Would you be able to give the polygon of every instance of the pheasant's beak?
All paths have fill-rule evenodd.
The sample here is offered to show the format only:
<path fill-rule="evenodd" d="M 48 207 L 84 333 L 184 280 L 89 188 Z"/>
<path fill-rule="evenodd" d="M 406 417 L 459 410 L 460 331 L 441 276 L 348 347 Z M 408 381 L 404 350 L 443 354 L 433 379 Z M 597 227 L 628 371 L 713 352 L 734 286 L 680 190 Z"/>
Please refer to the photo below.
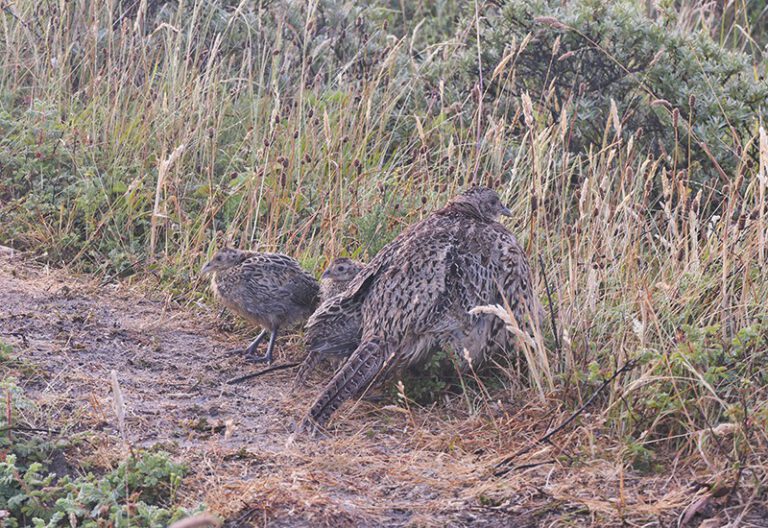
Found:
<path fill-rule="evenodd" d="M 509 217 L 513 217 L 512 213 L 507 207 L 503 206 L 502 205 L 501 214 L 501 215 Z"/>
<path fill-rule="evenodd" d="M 330 270 L 325 270 L 321 276 L 321 279 L 330 279 L 331 277 Z"/>
<path fill-rule="evenodd" d="M 209 273 L 213 271 L 213 267 L 211 262 L 207 262 L 202 269 L 201 272 L 204 275 Z"/>

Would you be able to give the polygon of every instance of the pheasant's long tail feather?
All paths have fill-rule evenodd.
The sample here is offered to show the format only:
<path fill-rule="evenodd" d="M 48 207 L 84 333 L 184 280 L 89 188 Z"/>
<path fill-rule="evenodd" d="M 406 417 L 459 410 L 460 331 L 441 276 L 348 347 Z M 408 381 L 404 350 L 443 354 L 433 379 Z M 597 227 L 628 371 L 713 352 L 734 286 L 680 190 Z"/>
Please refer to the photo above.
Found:
<path fill-rule="evenodd" d="M 315 402 L 302 423 L 302 431 L 313 431 L 319 426 L 323 426 L 328 420 L 333 412 L 346 400 L 356 395 L 363 390 L 373 381 L 384 365 L 385 357 L 384 347 L 379 339 L 374 338 L 362 342 L 355 352 L 335 375 Z"/>

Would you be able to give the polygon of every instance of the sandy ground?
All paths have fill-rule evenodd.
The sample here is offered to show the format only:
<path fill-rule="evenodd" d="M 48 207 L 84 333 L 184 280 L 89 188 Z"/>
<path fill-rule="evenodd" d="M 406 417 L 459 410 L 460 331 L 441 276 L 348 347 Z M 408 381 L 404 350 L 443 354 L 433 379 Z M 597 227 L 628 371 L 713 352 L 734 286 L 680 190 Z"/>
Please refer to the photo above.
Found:
<path fill-rule="evenodd" d="M 228 385 L 225 380 L 258 369 L 230 351 L 247 342 L 248 334 L 233 332 L 209 307 L 185 308 L 143 288 L 99 284 L 53 270 L 0 256 L 0 338 L 37 369 L 24 383 L 29 394 L 77 431 L 92 431 L 104 440 L 104 451 L 160 446 L 191 467 L 181 495 L 188 506 L 202 502 L 227 520 L 227 526 L 670 526 L 703 494 L 694 474 L 639 476 L 625 471 L 617 453 L 577 463 L 551 446 L 534 449 L 519 469 L 502 478 L 490 477 L 494 462 L 536 436 L 547 424 L 544 410 L 532 405 L 498 403 L 497 416 L 463 411 L 453 415 L 450 404 L 438 409 L 403 409 L 390 404 L 361 402 L 340 412 L 327 439 L 292 438 L 292 429 L 322 385 L 318 377 L 307 390 L 291 391 L 292 370 L 281 371 L 237 385 Z M 279 340 L 277 363 L 302 359 L 295 335 Z M 121 428 L 113 403 L 112 374 L 114 370 L 125 404 L 125 423 Z M 739 514 L 713 502 L 689 526 L 717 513 L 723 523 Z M 768 526 L 760 513 L 744 516 L 741 526 Z M 561 442 L 583 445 L 565 433 Z"/>

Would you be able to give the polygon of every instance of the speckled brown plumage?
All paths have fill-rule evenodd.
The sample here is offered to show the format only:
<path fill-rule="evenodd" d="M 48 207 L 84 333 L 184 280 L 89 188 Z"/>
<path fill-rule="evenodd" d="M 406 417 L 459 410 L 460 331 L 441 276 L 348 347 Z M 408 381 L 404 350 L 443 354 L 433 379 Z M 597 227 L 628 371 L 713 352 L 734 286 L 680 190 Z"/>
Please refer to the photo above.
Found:
<path fill-rule="evenodd" d="M 223 247 L 204 267 L 202 273 L 212 273 L 212 285 L 215 295 L 222 304 L 252 323 L 264 329 L 245 351 L 252 355 L 269 330 L 270 337 L 266 355 L 252 359 L 257 362 L 271 362 L 274 345 L 279 330 L 304 321 L 312 314 L 319 302 L 320 287 L 316 279 L 301 268 L 297 261 L 286 255 L 275 253 L 256 253 Z"/>
<path fill-rule="evenodd" d="M 322 426 L 345 400 L 358 394 L 376 380 L 380 380 L 398 369 L 421 362 L 441 346 L 465 353 L 475 365 L 495 351 L 506 347 L 510 338 L 500 319 L 488 314 L 469 315 L 470 308 L 480 305 L 508 303 L 519 324 L 531 331 L 529 321 L 536 326 L 540 325 L 541 308 L 533 292 L 530 266 L 517 240 L 497 219 L 509 213 L 493 190 L 482 187 L 474 187 L 457 196 L 446 206 L 408 229 L 389 244 L 363 269 L 342 294 L 322 304 L 308 322 L 305 336 L 309 354 L 351 354 L 344 366 L 338 371 L 312 406 L 302 425 L 304 430 Z"/>

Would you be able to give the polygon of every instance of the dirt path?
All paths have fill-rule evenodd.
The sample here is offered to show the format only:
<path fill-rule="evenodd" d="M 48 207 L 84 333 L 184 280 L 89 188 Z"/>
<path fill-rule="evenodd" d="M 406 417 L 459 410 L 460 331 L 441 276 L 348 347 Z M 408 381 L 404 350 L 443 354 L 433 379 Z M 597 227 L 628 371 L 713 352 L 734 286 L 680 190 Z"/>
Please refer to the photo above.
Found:
<path fill-rule="evenodd" d="M 550 446 L 532 451 L 531 464 L 500 479 L 489 479 L 489 469 L 499 457 L 517 450 L 547 424 L 547 410 L 530 403 L 493 401 L 469 405 L 459 396 L 447 407 L 432 409 L 403 409 L 392 405 L 360 403 L 339 413 L 330 437 L 321 441 L 301 438 L 289 443 L 293 423 L 299 419 L 320 386 L 319 380 L 306 391 L 291 392 L 292 371 L 282 371 L 232 387 L 224 381 L 257 368 L 228 353 L 249 337 L 221 331 L 210 308 L 192 311 L 148 298 L 144 291 L 117 285 L 101 285 L 0 256 L 0 337 L 39 372 L 25 382 L 27 392 L 80 431 L 93 431 L 111 445 L 122 445 L 120 428 L 112 404 L 111 371 L 115 370 L 126 405 L 125 438 L 132 447 L 161 446 L 192 469 L 183 493 L 189 506 L 202 502 L 227 519 L 227 526 L 540 526 L 556 522 L 576 526 L 669 525 L 694 498 L 695 491 L 676 475 L 638 476 L 625 471 L 620 456 L 611 455 L 612 446 L 602 446 L 607 456 L 581 460 L 578 470 L 560 463 Z M 300 347 L 283 338 L 279 343 L 278 361 L 301 359 Z M 576 457 L 583 440 L 572 436 Z M 625 510 L 615 508 L 620 499 Z"/>
<path fill-rule="evenodd" d="M 0 291 L 4 292 L 0 313 L 0 331 L 15 337 L 26 358 L 45 371 L 50 382 L 44 389 L 52 393 L 66 392 L 75 404 L 87 404 L 94 395 L 98 400 L 111 392 L 110 371 L 115 371 L 126 402 L 127 410 L 125 431 L 129 442 L 138 447 L 173 441 L 183 447 L 197 444 L 194 432 L 206 433 L 206 422 L 216 430 L 228 420 L 234 421 L 220 442 L 222 447 L 236 449 L 246 445 L 272 451 L 284 442 L 288 416 L 281 412 L 282 389 L 290 378 L 290 373 L 276 373 L 268 380 L 257 380 L 260 384 L 231 386 L 223 382 L 253 367 L 227 351 L 236 347 L 240 339 L 221 335 L 211 317 L 193 316 L 180 310 L 168 309 L 160 302 L 148 300 L 114 286 L 101 287 L 53 272 L 28 267 L 4 266 L 0 276 Z M 104 408 L 106 419 L 112 408 Z"/>
<path fill-rule="evenodd" d="M 420 511 L 428 514 L 425 519 L 449 518 L 461 525 L 472 519 L 496 525 L 500 515 L 489 512 L 482 519 L 469 512 L 456 512 L 466 501 L 457 499 L 448 511 L 437 511 L 441 493 L 428 482 L 436 481 L 437 473 L 429 470 L 430 456 L 414 451 L 408 458 L 428 473 L 406 487 L 401 486 L 403 475 L 386 475 L 387 459 L 404 452 L 402 442 L 386 426 L 377 442 L 361 436 L 351 420 L 344 423 L 338 439 L 321 442 L 304 440 L 289 444 L 292 427 L 314 395 L 313 389 L 294 394 L 289 391 L 293 370 L 279 372 L 239 385 L 226 385 L 225 380 L 259 368 L 230 353 L 248 336 L 221 333 L 213 313 L 195 314 L 148 298 L 140 292 L 114 285 L 101 286 L 58 271 L 0 259 L 0 331 L 5 341 L 42 372 L 25 387 L 34 399 L 50 402 L 61 416 L 76 421 L 74 429 L 96 431 L 119 443 L 121 433 L 112 403 L 111 372 L 115 370 L 126 406 L 124 434 L 131 447 L 162 446 L 194 467 L 194 481 L 189 492 L 190 505 L 202 500 L 230 520 L 229 525 L 314 525 L 321 523 L 352 525 L 403 525 L 416 520 Z M 286 361 L 285 349 L 301 354 L 282 339 L 278 361 Z M 397 427 L 403 421 L 395 412 Z"/>

